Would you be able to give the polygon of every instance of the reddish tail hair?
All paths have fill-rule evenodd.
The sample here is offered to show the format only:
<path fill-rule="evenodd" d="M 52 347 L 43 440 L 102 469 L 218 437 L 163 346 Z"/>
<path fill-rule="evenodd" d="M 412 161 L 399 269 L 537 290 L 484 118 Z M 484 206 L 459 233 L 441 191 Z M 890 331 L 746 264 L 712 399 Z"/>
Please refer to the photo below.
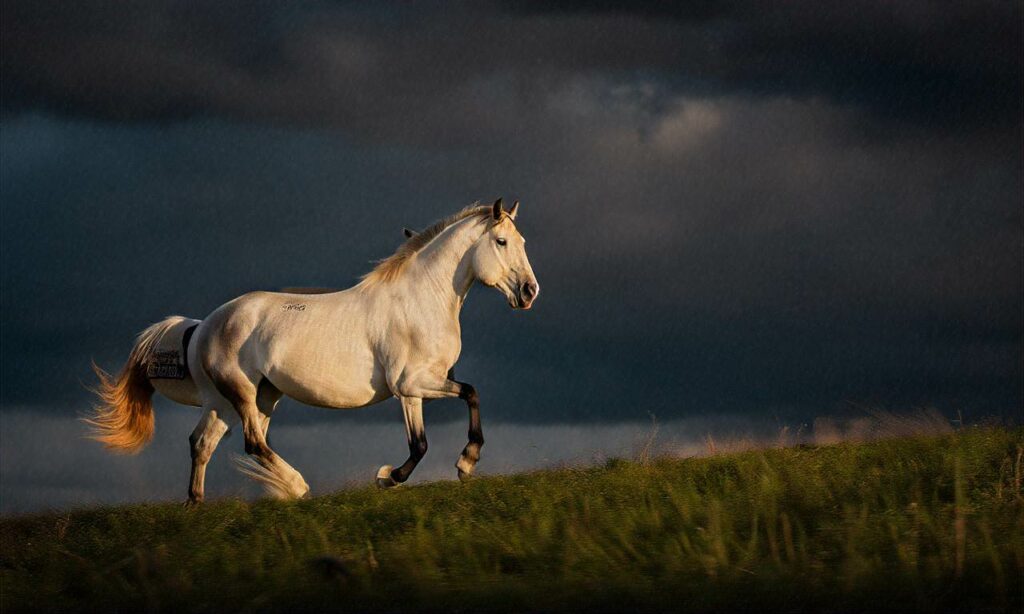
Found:
<path fill-rule="evenodd" d="M 127 362 L 116 377 L 108 373 L 94 363 L 92 367 L 99 380 L 99 385 L 93 390 L 99 398 L 99 404 L 94 407 L 92 416 L 82 420 L 92 428 L 89 437 L 104 444 L 106 448 L 117 453 L 136 454 L 152 439 L 155 427 L 152 399 L 154 389 L 146 374 L 147 363 L 154 345 L 170 328 L 179 323 L 182 318 L 174 316 L 152 325 L 140 333 Z"/>

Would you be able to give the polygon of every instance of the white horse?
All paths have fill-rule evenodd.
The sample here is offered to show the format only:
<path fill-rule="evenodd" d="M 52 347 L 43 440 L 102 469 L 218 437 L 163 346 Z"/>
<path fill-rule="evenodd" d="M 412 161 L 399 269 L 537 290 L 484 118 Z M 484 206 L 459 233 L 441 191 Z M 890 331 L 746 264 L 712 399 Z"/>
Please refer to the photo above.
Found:
<path fill-rule="evenodd" d="M 203 407 L 203 416 L 190 437 L 192 460 L 189 502 L 203 501 L 205 468 L 223 434 L 240 420 L 248 455 L 243 470 L 264 484 L 270 494 L 279 498 L 302 497 L 310 490 L 302 476 L 267 445 L 266 433 L 277 402 L 284 394 L 306 404 L 330 408 L 363 408 L 396 395 L 402 403 L 410 456 L 399 468 L 383 465 L 375 479 L 382 489 L 405 482 L 427 450 L 422 413 L 424 399 L 459 397 L 469 408 L 469 440 L 456 464 L 460 480 L 472 475 L 483 445 L 478 396 L 472 385 L 453 380 L 453 368 L 461 351 L 460 311 L 471 286 L 477 281 L 500 290 L 513 308 L 529 309 L 540 290 L 525 251 L 525 241 L 514 224 L 519 202 L 506 212 L 500 199 L 491 206 L 471 206 L 417 233 L 407 233 L 408 240 L 391 256 L 383 260 L 355 286 L 344 291 L 316 294 L 254 292 L 224 304 L 202 321 L 172 316 L 142 331 L 121 373 L 114 378 L 94 365 L 101 382 L 96 391 L 102 401 L 88 422 L 95 428 L 91 436 L 115 451 L 135 453 L 151 439 L 154 427 L 151 397 L 154 390 L 181 404 Z"/>

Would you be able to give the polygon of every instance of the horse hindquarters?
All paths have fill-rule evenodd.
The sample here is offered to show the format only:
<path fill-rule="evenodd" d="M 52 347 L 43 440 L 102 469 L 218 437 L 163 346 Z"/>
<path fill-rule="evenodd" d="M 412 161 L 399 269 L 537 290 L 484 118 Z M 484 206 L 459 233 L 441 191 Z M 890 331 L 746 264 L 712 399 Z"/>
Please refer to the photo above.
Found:
<path fill-rule="evenodd" d="M 147 376 L 154 389 L 167 398 L 179 404 L 198 407 L 202 405 L 199 393 L 191 372 L 194 367 L 189 364 L 188 351 L 192 335 L 201 320 L 180 318 L 154 343 L 151 360 L 147 369 Z"/>
<path fill-rule="evenodd" d="M 280 304 L 278 297 L 265 293 L 251 293 L 227 303 L 209 315 L 195 333 L 190 356 L 196 364 L 192 366 L 203 407 L 220 415 L 233 410 L 241 422 L 246 451 L 252 458 L 240 460 L 241 471 L 263 483 L 270 495 L 281 498 L 298 498 L 308 493 L 309 487 L 300 474 L 271 449 L 266 440 L 265 425 L 281 392 L 271 382 L 266 382 L 266 356 L 270 351 L 265 344 L 259 343 L 260 331 L 256 330 Z M 269 396 L 261 401 L 260 388 L 268 392 Z"/>

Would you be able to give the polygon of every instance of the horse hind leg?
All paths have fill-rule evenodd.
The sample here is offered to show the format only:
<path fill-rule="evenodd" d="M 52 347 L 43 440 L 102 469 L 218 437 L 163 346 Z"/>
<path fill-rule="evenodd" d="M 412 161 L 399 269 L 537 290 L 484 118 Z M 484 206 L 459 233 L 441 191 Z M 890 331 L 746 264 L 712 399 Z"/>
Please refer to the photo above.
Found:
<path fill-rule="evenodd" d="M 269 495 L 275 498 L 283 499 L 303 497 L 309 492 L 309 488 L 302 476 L 271 449 L 266 440 L 267 415 L 260 410 L 260 387 L 265 378 L 259 374 L 247 374 L 236 360 L 215 360 L 214 356 L 223 356 L 224 351 L 207 351 L 203 357 L 203 369 L 220 395 L 230 402 L 240 417 L 246 452 L 251 458 L 239 458 L 237 464 L 243 473 L 261 483 Z M 264 410 L 271 410 L 281 394 L 271 387 L 264 392 Z"/>
<path fill-rule="evenodd" d="M 251 426 L 246 426 L 247 420 L 243 418 L 243 430 L 245 434 L 246 451 L 252 458 L 237 458 L 240 471 L 248 476 L 261 483 L 269 496 L 279 499 L 301 498 L 309 494 L 309 486 L 298 472 L 273 451 L 267 444 L 259 421 L 251 421 Z"/>
<path fill-rule="evenodd" d="M 221 439 L 230 428 L 228 421 L 237 422 L 237 416 L 233 411 L 222 415 L 214 409 L 208 409 L 204 413 L 198 424 L 189 438 L 192 462 L 188 498 L 187 504 L 193 505 L 200 503 L 204 500 L 205 476 L 208 463 Z"/>
<path fill-rule="evenodd" d="M 262 484 L 269 496 L 280 499 L 299 498 L 308 495 L 309 486 L 298 472 L 273 451 L 268 444 L 266 436 L 271 414 L 281 396 L 280 392 L 268 384 L 267 388 L 261 385 L 258 393 L 253 401 L 240 400 L 236 405 L 242 423 L 246 452 L 253 458 L 243 458 L 238 460 L 239 467 L 242 472 Z"/>
<path fill-rule="evenodd" d="M 240 459 L 238 464 L 244 473 L 262 483 L 270 495 L 279 498 L 303 497 L 310 490 L 302 476 L 271 449 L 267 443 L 264 427 L 268 425 L 258 405 L 260 384 L 266 377 L 252 364 L 251 351 L 247 344 L 253 337 L 253 317 L 258 315 L 259 303 L 241 301 L 235 308 L 211 314 L 199 328 L 194 351 L 202 376 L 197 378 L 197 387 L 206 396 L 218 396 L 229 402 L 240 418 L 246 451 L 251 459 Z"/>

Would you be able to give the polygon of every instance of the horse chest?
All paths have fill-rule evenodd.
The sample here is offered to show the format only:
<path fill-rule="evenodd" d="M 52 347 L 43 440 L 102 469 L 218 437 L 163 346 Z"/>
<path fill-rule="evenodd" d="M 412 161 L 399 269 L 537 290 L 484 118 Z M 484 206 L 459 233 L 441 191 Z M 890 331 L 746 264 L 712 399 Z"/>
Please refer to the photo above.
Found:
<path fill-rule="evenodd" d="M 452 366 L 457 361 L 461 351 L 461 338 L 458 327 L 443 330 L 424 332 L 414 338 L 411 346 L 413 350 L 409 356 L 409 361 L 440 365 L 446 370 Z"/>

